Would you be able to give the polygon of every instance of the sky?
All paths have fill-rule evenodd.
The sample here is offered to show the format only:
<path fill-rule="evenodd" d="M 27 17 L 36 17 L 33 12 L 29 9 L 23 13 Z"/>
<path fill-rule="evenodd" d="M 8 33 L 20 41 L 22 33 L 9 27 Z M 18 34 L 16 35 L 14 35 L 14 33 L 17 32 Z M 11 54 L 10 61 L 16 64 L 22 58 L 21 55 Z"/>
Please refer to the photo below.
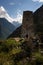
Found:
<path fill-rule="evenodd" d="M 3 6 L 7 11 L 9 15 L 13 18 L 19 18 L 20 19 L 22 17 L 23 13 L 23 11 L 29 10 L 34 12 L 34 11 L 40 7 L 43 3 L 43 0 L 0 0 L 0 7 Z"/>

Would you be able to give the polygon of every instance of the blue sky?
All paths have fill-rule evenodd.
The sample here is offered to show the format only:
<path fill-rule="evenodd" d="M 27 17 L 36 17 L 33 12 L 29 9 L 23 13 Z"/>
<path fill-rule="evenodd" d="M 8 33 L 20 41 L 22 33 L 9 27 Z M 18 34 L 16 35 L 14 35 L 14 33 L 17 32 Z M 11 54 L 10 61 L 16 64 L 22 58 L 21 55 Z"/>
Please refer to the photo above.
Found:
<path fill-rule="evenodd" d="M 11 17 L 16 18 L 16 17 L 18 13 L 23 14 L 23 11 L 28 10 L 34 11 L 38 8 L 43 4 L 43 0 L 0 0 L 0 6 L 3 6 L 7 11 Z"/>

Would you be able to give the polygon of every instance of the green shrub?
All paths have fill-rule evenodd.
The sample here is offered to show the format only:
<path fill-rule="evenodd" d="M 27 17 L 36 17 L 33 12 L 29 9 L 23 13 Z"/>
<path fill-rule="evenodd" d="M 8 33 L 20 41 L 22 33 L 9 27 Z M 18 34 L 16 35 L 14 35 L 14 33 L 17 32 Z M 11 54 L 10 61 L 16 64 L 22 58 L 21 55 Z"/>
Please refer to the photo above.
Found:
<path fill-rule="evenodd" d="M 36 59 L 35 60 L 36 65 L 43 65 L 43 55 L 42 57 L 41 53 L 36 53 L 35 56 Z"/>

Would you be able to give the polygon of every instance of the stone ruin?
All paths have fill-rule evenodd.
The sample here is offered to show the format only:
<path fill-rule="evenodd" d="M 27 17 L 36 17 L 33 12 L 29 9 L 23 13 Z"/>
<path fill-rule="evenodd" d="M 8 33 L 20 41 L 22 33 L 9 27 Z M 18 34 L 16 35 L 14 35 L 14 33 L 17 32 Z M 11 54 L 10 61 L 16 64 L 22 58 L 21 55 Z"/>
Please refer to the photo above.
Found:
<path fill-rule="evenodd" d="M 35 38 L 35 37 L 40 40 L 40 41 L 43 42 L 43 5 L 34 12 L 31 11 L 25 11 L 23 12 L 23 20 L 22 20 L 22 24 L 21 27 L 18 28 L 15 33 L 15 31 L 8 38 L 11 37 L 14 38 L 14 37 L 23 37 L 23 38 L 26 38 L 29 39 L 31 37 Z M 34 37 L 34 36 L 36 36 Z"/>
<path fill-rule="evenodd" d="M 23 14 L 23 20 L 21 33 L 23 34 L 21 34 L 23 38 L 24 37 L 28 37 L 26 36 L 30 37 L 31 34 L 31 37 L 34 33 L 34 29 L 33 18 L 33 12 L 31 11 L 24 11 Z"/>
<path fill-rule="evenodd" d="M 34 13 L 31 11 L 25 11 L 24 10 L 23 15 L 22 28 L 21 32 L 21 36 L 24 37 L 28 37 L 28 38 L 32 36 L 34 37 L 34 34 L 36 36 L 37 34 L 37 36 L 41 41 L 42 43 L 43 41 L 43 4 L 41 7 L 37 9 Z"/>

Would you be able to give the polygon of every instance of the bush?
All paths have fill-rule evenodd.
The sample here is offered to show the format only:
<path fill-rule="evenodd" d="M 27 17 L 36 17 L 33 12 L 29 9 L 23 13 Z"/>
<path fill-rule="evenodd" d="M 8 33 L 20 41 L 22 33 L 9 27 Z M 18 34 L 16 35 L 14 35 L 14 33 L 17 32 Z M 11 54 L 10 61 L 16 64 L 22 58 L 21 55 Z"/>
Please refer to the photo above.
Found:
<path fill-rule="evenodd" d="M 43 55 L 42 57 L 41 53 L 36 53 L 35 56 L 35 64 L 38 65 L 43 65 Z"/>

